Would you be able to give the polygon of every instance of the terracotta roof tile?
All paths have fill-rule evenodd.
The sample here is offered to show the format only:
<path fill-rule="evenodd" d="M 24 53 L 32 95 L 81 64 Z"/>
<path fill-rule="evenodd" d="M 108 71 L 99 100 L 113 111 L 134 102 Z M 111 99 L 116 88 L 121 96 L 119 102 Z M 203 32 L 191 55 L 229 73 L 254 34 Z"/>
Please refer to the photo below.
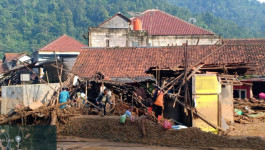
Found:
<path fill-rule="evenodd" d="M 38 51 L 48 51 L 65 52 L 79 52 L 82 47 L 86 47 L 88 46 L 84 44 L 66 35 L 64 35 L 62 36 L 45 46 Z"/>
<path fill-rule="evenodd" d="M 101 72 L 107 76 L 112 78 L 121 77 L 128 77 L 119 70 L 121 70 L 132 77 L 148 77 L 149 75 L 145 74 L 145 71 L 151 67 L 159 66 L 162 67 L 173 67 L 183 63 L 184 54 L 184 47 L 182 46 L 180 47 L 170 47 L 148 48 L 121 48 L 87 49 L 83 49 L 78 57 L 76 62 L 73 68 L 73 72 L 83 77 L 89 77 L 93 76 L 97 72 Z M 223 47 L 217 52 L 206 59 L 201 63 L 220 65 L 224 64 L 243 63 L 260 64 L 256 74 L 265 74 L 265 61 L 264 57 L 265 53 L 265 46 L 234 46 L 228 45 Z M 188 53 L 190 64 L 194 64 L 199 61 L 208 54 L 216 49 L 220 46 L 188 46 Z"/>
<path fill-rule="evenodd" d="M 265 39 L 261 38 L 248 38 L 246 39 L 223 39 L 223 43 L 230 45 L 265 45 Z"/>
<path fill-rule="evenodd" d="M 10 61 L 14 60 L 23 55 L 25 55 L 25 53 L 5 53 L 4 56 L 4 61 L 10 62 Z"/>
<path fill-rule="evenodd" d="M 164 12 L 157 9 L 152 9 L 146 11 L 142 13 L 137 18 L 141 20 L 142 22 L 142 28 L 143 30 L 147 30 L 149 35 L 214 35 L 214 33 L 189 23 L 179 18 Z M 135 18 L 131 18 L 132 22 Z"/>

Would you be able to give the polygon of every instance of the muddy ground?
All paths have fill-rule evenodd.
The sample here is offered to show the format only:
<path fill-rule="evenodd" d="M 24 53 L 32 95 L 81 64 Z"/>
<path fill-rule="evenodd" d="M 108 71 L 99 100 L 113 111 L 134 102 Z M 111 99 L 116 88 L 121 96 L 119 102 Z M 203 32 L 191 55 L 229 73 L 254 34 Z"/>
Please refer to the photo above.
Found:
<path fill-rule="evenodd" d="M 143 138 L 142 132 L 139 130 L 138 125 L 127 120 L 127 122 L 123 125 L 119 123 L 119 117 L 113 116 L 107 116 L 103 117 L 97 116 L 80 116 L 72 118 L 66 125 L 60 127 L 59 135 L 80 137 L 94 139 L 106 139 L 113 142 L 121 142 L 143 144 L 151 145 L 168 146 L 182 148 L 199 148 L 203 149 L 208 148 L 227 148 L 250 149 L 264 149 L 265 145 L 265 141 L 259 137 L 233 137 L 221 136 L 210 133 L 203 132 L 199 129 L 195 128 L 191 128 L 179 130 L 165 130 L 159 125 L 150 121 L 145 122 L 146 131 L 147 135 Z"/>
<path fill-rule="evenodd" d="M 157 146 L 153 146 L 141 144 L 128 143 L 114 142 L 110 142 L 106 140 L 100 139 L 92 139 L 76 137 L 60 136 L 58 137 L 57 146 L 57 150 L 102 150 L 136 150 L 134 149 L 141 150 L 162 150 L 160 149 L 167 150 L 188 150 L 180 148 L 176 149 L 175 147 L 169 147 Z"/>
<path fill-rule="evenodd" d="M 228 135 L 231 136 L 258 136 L 263 138 L 264 140 L 265 138 L 265 122 L 257 122 L 259 123 L 244 124 L 240 124 L 236 123 L 233 128 L 235 128 L 229 132 Z"/>

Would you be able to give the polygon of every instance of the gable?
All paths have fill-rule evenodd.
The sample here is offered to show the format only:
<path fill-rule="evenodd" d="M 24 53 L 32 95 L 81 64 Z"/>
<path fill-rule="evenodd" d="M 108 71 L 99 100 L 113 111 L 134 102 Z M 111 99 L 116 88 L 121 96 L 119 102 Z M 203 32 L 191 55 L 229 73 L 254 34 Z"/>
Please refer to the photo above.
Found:
<path fill-rule="evenodd" d="M 78 52 L 80 51 L 82 47 L 86 47 L 88 46 L 84 44 L 66 35 L 63 35 L 52 42 L 48 44 L 39 50 L 39 51 L 44 52 L 55 52 L 53 51 L 58 52 Z"/>
<path fill-rule="evenodd" d="M 120 14 L 118 14 L 116 15 L 104 22 L 100 25 L 97 27 L 106 28 L 129 28 L 130 20 L 124 16 Z"/>

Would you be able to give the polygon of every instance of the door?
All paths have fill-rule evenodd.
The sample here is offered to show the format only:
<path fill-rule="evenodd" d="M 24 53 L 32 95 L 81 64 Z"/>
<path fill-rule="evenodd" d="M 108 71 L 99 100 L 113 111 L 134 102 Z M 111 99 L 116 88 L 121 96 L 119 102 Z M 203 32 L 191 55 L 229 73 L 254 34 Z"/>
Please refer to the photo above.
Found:
<path fill-rule="evenodd" d="M 212 123 L 216 125 L 219 125 L 219 97 L 218 99 L 220 92 L 221 94 L 221 85 L 218 80 L 216 75 L 195 75 L 193 78 L 193 85 L 192 87 L 193 99 L 195 102 L 195 107 L 198 112 L 199 113 L 205 118 Z M 201 129 L 203 131 L 217 133 L 218 131 L 214 129 L 214 128 L 210 126 L 202 120 L 198 118 L 193 118 L 193 127 L 197 127 Z"/>

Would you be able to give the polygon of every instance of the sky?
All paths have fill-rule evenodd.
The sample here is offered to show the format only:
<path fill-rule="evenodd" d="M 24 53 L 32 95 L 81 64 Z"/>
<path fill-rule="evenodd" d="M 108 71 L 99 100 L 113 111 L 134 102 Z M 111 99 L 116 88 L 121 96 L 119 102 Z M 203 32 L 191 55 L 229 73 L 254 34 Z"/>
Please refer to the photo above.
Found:
<path fill-rule="evenodd" d="M 265 0 L 259 0 L 257 1 L 264 2 L 265 2 Z"/>

